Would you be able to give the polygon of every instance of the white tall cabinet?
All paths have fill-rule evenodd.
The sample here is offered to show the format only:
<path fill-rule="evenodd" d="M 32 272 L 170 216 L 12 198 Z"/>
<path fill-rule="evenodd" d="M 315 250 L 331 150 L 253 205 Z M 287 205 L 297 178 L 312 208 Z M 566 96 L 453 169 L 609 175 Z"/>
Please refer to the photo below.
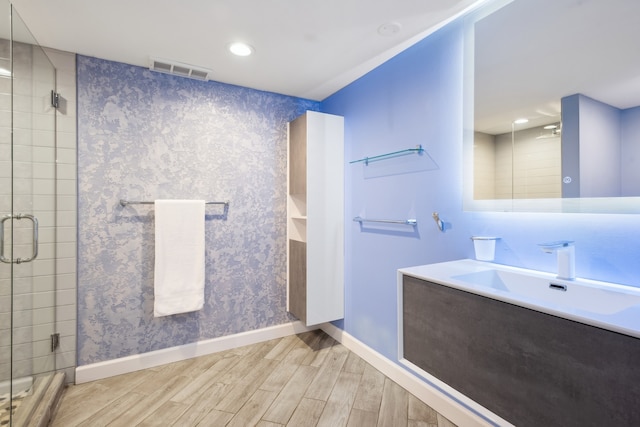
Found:
<path fill-rule="evenodd" d="M 309 326 L 344 318 L 344 117 L 310 111 L 306 113 L 289 123 L 287 232 L 288 242 L 288 267 L 287 310 Z"/>

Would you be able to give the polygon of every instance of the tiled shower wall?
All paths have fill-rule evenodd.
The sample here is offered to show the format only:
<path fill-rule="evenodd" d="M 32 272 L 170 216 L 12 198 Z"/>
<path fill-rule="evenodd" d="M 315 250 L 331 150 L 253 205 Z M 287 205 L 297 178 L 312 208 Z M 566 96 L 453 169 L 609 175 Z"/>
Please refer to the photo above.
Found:
<path fill-rule="evenodd" d="M 286 312 L 286 179 L 287 123 L 307 110 L 317 110 L 320 103 L 213 82 L 204 82 L 152 72 L 147 69 L 88 57 L 78 56 L 78 157 L 79 179 L 78 364 L 83 365 L 281 324 L 293 320 Z M 119 199 L 150 201 L 163 198 L 229 201 L 228 212 L 213 204 L 206 207 L 206 266 L 205 305 L 201 311 L 157 318 L 153 317 L 154 211 L 152 205 L 120 206 Z"/>
<path fill-rule="evenodd" d="M 15 96 L 11 97 L 11 78 L 0 78 L 1 119 L 0 146 L 2 163 L 0 169 L 1 190 L 0 209 L 3 215 L 11 212 L 11 165 L 9 160 L 13 156 L 14 213 L 31 213 L 39 220 L 39 236 L 38 255 L 34 262 L 0 266 L 0 380 L 7 380 L 10 374 L 11 336 L 9 327 L 13 325 L 13 378 L 59 370 L 66 370 L 68 381 L 73 381 L 75 361 L 76 214 L 75 83 L 75 55 L 48 50 L 47 55 L 39 48 L 26 44 L 13 43 L 13 87 Z M 13 236 L 8 232 L 10 226 L 5 223 L 5 256 L 10 254 L 8 242 L 12 236 L 15 246 L 14 258 L 31 256 L 33 235 L 30 220 L 14 220 L 15 228 Z M 58 91 L 64 98 L 64 108 L 54 114 L 50 101 L 50 91 L 55 88 L 55 75 L 48 59 L 53 60 L 57 68 Z M 51 356 L 50 335 L 56 332 L 60 333 L 61 343 L 55 355 Z M 8 57 L 9 42 L 5 40 L 1 41 L 2 57 Z M 10 276 L 13 270 L 13 292 Z M 56 128 L 58 132 L 57 142 L 55 136 Z"/>
<path fill-rule="evenodd" d="M 474 199 L 547 198 L 554 198 L 561 197 L 561 137 L 557 136 L 549 138 L 550 132 L 539 127 L 516 132 L 516 141 L 513 145 L 511 133 L 502 134 L 494 136 L 475 132 L 474 151 Z"/>

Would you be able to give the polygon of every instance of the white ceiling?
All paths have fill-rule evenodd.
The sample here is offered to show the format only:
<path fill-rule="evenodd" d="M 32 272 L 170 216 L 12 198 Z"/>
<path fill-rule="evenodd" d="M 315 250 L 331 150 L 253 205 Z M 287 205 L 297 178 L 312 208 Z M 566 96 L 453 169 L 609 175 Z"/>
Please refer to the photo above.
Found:
<path fill-rule="evenodd" d="M 41 46 L 147 67 L 150 57 L 162 58 L 212 70 L 212 80 L 273 92 L 317 100 L 322 100 L 419 40 L 474 4 L 476 0 L 180 0 L 12 0 L 13 5 Z M 234 41 L 243 41 L 255 47 L 255 54 L 249 57 L 234 57 L 227 50 L 227 45 Z M 391 23 L 400 24 L 400 31 L 390 36 L 379 35 L 378 28 Z"/>
<path fill-rule="evenodd" d="M 640 0 L 520 0 L 513 2 L 478 22 L 475 34 L 475 129 L 490 134 L 510 133 L 512 121 L 519 118 L 529 118 L 529 124 L 518 127 L 521 129 L 560 121 L 560 101 L 562 97 L 579 93 L 621 109 L 640 106 L 640 58 L 638 47 L 640 36 Z"/>

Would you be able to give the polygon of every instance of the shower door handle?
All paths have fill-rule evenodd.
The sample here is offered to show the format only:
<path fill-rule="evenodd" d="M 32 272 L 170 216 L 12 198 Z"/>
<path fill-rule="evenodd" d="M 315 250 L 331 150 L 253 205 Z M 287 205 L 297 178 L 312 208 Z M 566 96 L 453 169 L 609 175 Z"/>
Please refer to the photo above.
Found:
<path fill-rule="evenodd" d="M 18 214 L 16 215 L 5 215 L 0 221 L 0 261 L 6 263 L 14 263 L 19 264 L 32 261 L 38 256 L 38 221 L 35 216 L 28 214 Z M 15 219 L 19 220 L 24 219 L 28 219 L 32 221 L 33 229 L 33 251 L 31 257 L 27 258 L 20 258 L 14 259 L 4 257 L 4 222 L 10 219 Z"/>

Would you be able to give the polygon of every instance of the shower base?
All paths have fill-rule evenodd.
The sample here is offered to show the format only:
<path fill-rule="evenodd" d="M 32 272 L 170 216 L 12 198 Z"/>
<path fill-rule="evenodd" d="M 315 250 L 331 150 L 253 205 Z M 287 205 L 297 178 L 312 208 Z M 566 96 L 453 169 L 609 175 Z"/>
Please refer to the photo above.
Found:
<path fill-rule="evenodd" d="M 18 409 L 22 404 L 25 398 L 32 394 L 33 377 L 24 377 L 22 378 L 16 379 L 11 382 L 7 380 L 7 381 L 0 382 L 0 426 L 4 425 L 8 425 L 12 414 L 15 416 Z M 13 390 L 12 396 L 10 395 L 12 388 Z"/>
<path fill-rule="evenodd" d="M 46 427 L 49 423 L 52 414 L 55 408 L 64 387 L 64 372 L 47 375 L 37 377 L 30 385 L 28 389 L 17 392 L 16 381 L 14 379 L 13 388 L 13 399 L 9 399 L 9 387 L 6 388 L 7 392 L 0 397 L 0 426 L 8 424 L 10 418 L 12 417 L 13 425 L 20 426 Z"/>
<path fill-rule="evenodd" d="M 15 379 L 11 381 L 7 380 L 0 382 L 0 400 L 8 399 L 11 388 L 13 388 L 13 395 L 16 396 L 22 393 L 31 389 L 33 382 L 33 377 L 29 376 Z"/>

